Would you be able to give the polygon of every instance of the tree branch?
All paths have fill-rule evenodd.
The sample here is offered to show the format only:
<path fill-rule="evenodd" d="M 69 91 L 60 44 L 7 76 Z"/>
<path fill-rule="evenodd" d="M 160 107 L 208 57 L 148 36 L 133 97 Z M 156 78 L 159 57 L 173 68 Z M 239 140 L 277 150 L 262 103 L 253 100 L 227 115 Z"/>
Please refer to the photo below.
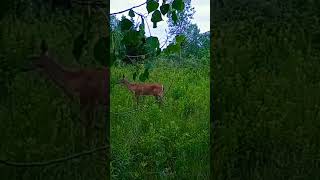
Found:
<path fill-rule="evenodd" d="M 27 163 L 23 162 L 12 162 L 4 160 L 0 160 L 0 164 L 3 164 L 8 166 L 19 167 L 33 167 L 46 166 L 50 165 L 64 162 L 70 160 L 87 155 L 93 154 L 94 153 L 98 151 L 106 150 L 109 146 L 107 145 L 100 147 L 90 150 L 86 151 L 76 154 L 75 154 L 65 157 L 51 160 L 42 162 L 31 162 Z"/>
<path fill-rule="evenodd" d="M 134 6 L 125 10 L 120 11 L 118 12 L 108 14 L 110 15 L 114 15 L 123 13 L 132 9 L 140 7 L 144 5 L 145 4 L 147 3 L 145 2 L 139 5 L 135 6 Z"/>

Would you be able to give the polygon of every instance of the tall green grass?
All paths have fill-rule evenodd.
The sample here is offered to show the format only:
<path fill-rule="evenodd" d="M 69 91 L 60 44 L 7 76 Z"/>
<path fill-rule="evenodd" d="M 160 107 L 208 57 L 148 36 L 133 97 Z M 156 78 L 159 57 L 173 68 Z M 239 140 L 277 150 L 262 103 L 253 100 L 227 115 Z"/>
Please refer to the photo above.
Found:
<path fill-rule="evenodd" d="M 138 108 L 133 100 L 133 94 L 126 89 L 126 87 L 116 84 L 123 74 L 127 76 L 129 81 L 133 82 L 132 75 L 134 71 L 134 67 L 130 66 L 122 67 L 118 66 L 111 69 L 111 148 L 112 154 L 111 167 L 112 179 L 208 179 L 209 175 L 209 90 L 209 67 L 196 69 L 190 68 L 177 68 L 160 65 L 150 72 L 149 82 L 163 83 L 165 90 L 164 106 L 159 108 L 154 97 L 145 97 L 141 99 Z"/>

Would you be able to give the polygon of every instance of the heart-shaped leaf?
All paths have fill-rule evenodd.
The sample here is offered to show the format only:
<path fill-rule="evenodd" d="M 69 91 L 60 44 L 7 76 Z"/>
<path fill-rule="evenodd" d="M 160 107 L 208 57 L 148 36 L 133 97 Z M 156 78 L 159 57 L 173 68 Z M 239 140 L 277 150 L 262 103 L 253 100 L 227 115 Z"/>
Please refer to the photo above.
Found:
<path fill-rule="evenodd" d="M 131 17 L 135 17 L 135 14 L 133 10 L 131 9 L 129 12 L 129 16 Z"/>
<path fill-rule="evenodd" d="M 156 49 L 159 48 L 160 44 L 158 38 L 156 37 L 151 36 L 147 38 L 146 41 L 147 45 L 152 49 Z"/>
<path fill-rule="evenodd" d="M 147 9 L 148 13 L 155 11 L 159 6 L 159 3 L 157 1 L 153 0 L 148 0 L 147 3 Z"/>
<path fill-rule="evenodd" d="M 158 10 L 154 11 L 154 13 L 152 15 L 151 21 L 154 22 L 159 22 L 163 20 L 161 14 L 159 10 Z"/>
<path fill-rule="evenodd" d="M 124 18 L 124 19 L 120 21 L 120 23 L 121 31 L 125 31 L 131 29 L 132 25 L 133 27 L 133 22 L 126 18 Z"/>
<path fill-rule="evenodd" d="M 163 20 L 161 14 L 159 10 L 156 10 L 152 15 L 151 21 L 153 22 L 153 28 L 156 28 L 157 27 L 157 23 Z"/>
<path fill-rule="evenodd" d="M 168 10 L 169 12 L 170 5 L 168 4 L 162 4 L 164 5 L 160 6 L 160 10 L 162 14 L 163 15 L 167 14 Z"/>

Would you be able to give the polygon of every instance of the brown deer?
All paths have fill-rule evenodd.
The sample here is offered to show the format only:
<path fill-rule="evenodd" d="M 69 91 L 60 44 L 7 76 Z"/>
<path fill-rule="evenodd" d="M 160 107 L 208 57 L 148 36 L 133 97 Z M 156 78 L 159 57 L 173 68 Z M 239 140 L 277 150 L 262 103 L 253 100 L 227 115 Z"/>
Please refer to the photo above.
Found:
<path fill-rule="evenodd" d="M 49 79 L 53 81 L 57 86 L 61 88 L 66 95 L 72 100 L 80 100 L 80 109 L 81 113 L 80 115 L 82 123 L 82 133 L 86 140 L 90 139 L 93 128 L 97 123 L 95 117 L 99 105 L 104 105 L 104 112 L 109 106 L 109 79 L 110 73 L 109 68 L 92 69 L 86 68 L 80 69 L 76 68 L 72 69 L 71 68 L 67 68 L 60 64 L 48 54 L 48 47 L 44 39 L 41 44 L 41 52 L 40 56 L 33 57 L 32 64 L 33 68 L 37 69 Z"/>
<path fill-rule="evenodd" d="M 140 95 L 141 96 L 154 96 L 159 103 L 159 106 L 161 106 L 163 101 L 164 90 L 164 86 L 162 84 L 154 83 L 147 83 L 143 84 L 131 83 L 126 79 L 124 75 L 123 74 L 122 80 L 121 78 L 118 82 L 118 84 L 121 84 L 125 86 L 134 94 L 136 100 L 137 106 L 138 104 Z"/>

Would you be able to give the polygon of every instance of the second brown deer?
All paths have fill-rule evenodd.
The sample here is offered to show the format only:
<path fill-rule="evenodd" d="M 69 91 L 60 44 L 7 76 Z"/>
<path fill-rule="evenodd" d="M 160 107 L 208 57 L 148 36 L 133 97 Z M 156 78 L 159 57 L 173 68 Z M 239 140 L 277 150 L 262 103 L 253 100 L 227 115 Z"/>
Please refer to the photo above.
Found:
<path fill-rule="evenodd" d="M 61 88 L 66 95 L 72 100 L 80 100 L 80 109 L 81 113 L 80 115 L 82 123 L 83 133 L 85 140 L 89 140 L 93 129 L 96 124 L 95 114 L 97 113 L 98 106 L 101 105 L 105 107 L 104 112 L 109 105 L 109 90 L 108 86 L 110 73 L 109 68 L 106 67 L 102 68 L 72 68 L 67 68 L 62 65 L 49 55 L 48 51 L 48 47 L 45 41 L 43 39 L 41 46 L 41 52 L 40 56 L 33 57 L 32 65 L 49 79 L 53 81 L 57 86 Z"/>

